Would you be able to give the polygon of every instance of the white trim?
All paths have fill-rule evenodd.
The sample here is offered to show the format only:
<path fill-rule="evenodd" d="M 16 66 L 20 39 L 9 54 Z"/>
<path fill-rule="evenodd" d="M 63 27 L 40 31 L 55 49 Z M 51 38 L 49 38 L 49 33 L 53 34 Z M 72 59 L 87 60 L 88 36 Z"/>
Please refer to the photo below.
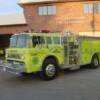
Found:
<path fill-rule="evenodd" d="M 40 3 L 46 2 L 50 2 L 55 0 L 18 0 L 18 4 L 22 4 L 33 3 L 39 3 L 42 2 Z"/>

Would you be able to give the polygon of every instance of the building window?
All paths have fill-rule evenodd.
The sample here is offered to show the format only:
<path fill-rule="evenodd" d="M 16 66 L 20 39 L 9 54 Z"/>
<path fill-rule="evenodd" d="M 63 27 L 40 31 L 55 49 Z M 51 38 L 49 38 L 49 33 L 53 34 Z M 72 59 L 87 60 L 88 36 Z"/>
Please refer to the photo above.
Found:
<path fill-rule="evenodd" d="M 45 6 L 41 7 L 39 7 L 39 15 L 47 15 L 47 7 Z"/>
<path fill-rule="evenodd" d="M 84 4 L 84 13 L 92 13 L 93 11 L 93 4 Z"/>
<path fill-rule="evenodd" d="M 99 4 L 99 8 L 98 9 L 100 13 L 100 2 Z"/>
<path fill-rule="evenodd" d="M 99 12 L 99 4 L 98 3 L 94 3 L 93 5 L 93 9 L 95 13 L 98 12 Z"/>
<path fill-rule="evenodd" d="M 56 13 L 56 6 L 42 6 L 41 8 L 40 6 L 38 10 L 39 14 L 40 15 L 55 15 Z"/>
<path fill-rule="evenodd" d="M 56 13 L 56 6 L 49 6 L 47 7 L 48 11 L 48 15 L 55 15 Z"/>
<path fill-rule="evenodd" d="M 85 4 L 84 5 L 84 13 L 91 13 L 95 12 L 96 13 L 100 12 L 100 4 L 96 3 L 92 4 L 87 4 L 89 3 Z"/>

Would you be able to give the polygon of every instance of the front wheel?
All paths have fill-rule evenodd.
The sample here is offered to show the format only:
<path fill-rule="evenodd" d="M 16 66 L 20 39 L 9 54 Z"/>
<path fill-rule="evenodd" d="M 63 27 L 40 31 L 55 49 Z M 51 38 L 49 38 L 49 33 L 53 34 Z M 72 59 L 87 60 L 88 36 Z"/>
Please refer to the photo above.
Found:
<path fill-rule="evenodd" d="M 94 55 L 92 58 L 91 65 L 92 68 L 98 68 L 99 66 L 99 60 L 98 55 Z"/>
<path fill-rule="evenodd" d="M 55 78 L 56 78 L 56 77 L 58 74 L 58 67 L 56 61 L 53 59 L 49 59 L 45 60 L 45 61 L 42 67 L 42 71 L 41 74 L 43 79 L 47 80 L 51 80 Z"/>

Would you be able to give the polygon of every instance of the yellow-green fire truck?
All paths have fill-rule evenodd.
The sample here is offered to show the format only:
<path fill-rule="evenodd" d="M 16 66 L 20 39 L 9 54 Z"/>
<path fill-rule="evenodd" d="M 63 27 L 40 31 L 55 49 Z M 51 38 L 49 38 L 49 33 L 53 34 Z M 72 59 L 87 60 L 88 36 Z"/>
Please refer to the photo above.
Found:
<path fill-rule="evenodd" d="M 23 34 L 18 34 L 12 35 L 11 39 L 10 40 L 10 46 L 6 51 L 6 64 L 4 68 L 3 67 L 4 71 L 8 71 L 14 73 L 35 73 L 40 72 L 41 76 L 45 79 L 50 80 L 48 79 L 53 79 L 57 76 L 59 69 L 68 69 L 72 70 L 79 69 L 81 65 L 84 65 L 89 64 L 91 68 L 95 68 L 99 67 L 100 57 L 100 37 L 88 36 L 73 36 L 69 34 L 65 33 L 66 34 L 50 33 L 21 33 Z"/>

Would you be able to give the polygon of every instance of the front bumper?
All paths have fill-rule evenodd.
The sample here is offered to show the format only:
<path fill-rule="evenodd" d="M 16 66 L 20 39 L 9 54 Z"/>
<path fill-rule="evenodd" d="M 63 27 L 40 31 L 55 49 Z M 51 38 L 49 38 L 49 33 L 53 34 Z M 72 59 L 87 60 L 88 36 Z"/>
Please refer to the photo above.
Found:
<path fill-rule="evenodd" d="M 12 73 L 15 74 L 19 74 L 25 72 L 25 64 L 20 62 L 14 62 L 12 63 L 6 63 L 3 67 L 3 71 L 6 72 Z M 10 60 L 10 62 L 11 62 L 11 61 Z M 15 64 L 14 65 L 14 63 L 15 63 Z"/>

